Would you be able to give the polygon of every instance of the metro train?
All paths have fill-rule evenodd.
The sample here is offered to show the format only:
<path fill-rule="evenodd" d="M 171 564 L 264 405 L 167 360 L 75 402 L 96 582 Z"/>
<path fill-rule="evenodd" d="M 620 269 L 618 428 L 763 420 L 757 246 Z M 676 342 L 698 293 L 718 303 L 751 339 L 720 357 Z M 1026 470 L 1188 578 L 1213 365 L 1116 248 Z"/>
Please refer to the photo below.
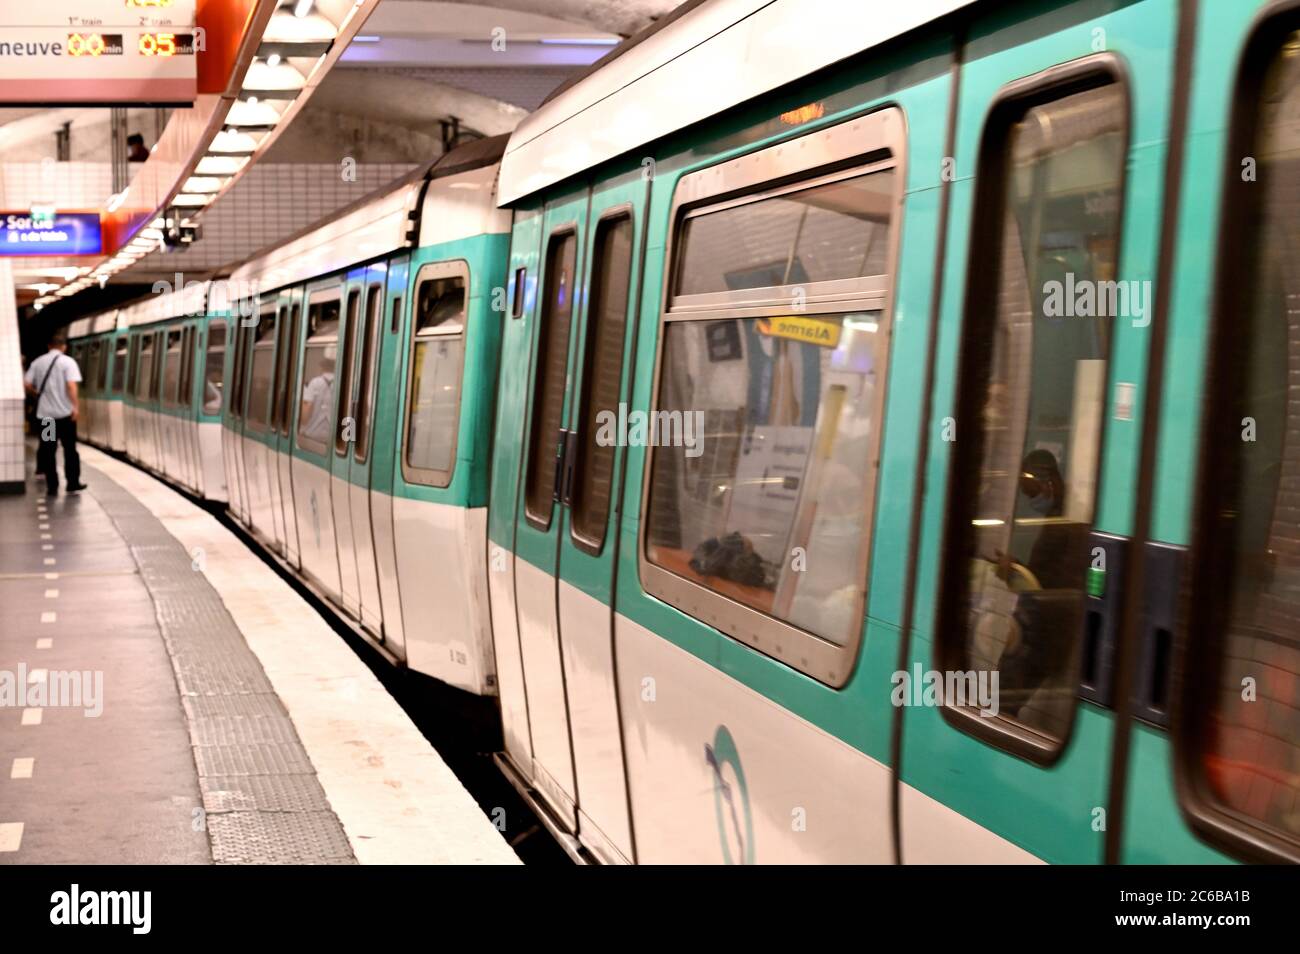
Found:
<path fill-rule="evenodd" d="M 233 518 L 395 663 L 498 701 L 504 745 L 497 762 L 575 858 L 601 862 L 1296 862 L 1300 853 L 1300 215 L 1300 2 L 1261 0 L 929 0 L 889 5 L 813 0 L 691 1 L 560 89 L 508 137 L 476 141 L 216 278 L 72 323 L 73 349 L 86 371 L 86 436 L 198 496 L 226 503 Z"/>

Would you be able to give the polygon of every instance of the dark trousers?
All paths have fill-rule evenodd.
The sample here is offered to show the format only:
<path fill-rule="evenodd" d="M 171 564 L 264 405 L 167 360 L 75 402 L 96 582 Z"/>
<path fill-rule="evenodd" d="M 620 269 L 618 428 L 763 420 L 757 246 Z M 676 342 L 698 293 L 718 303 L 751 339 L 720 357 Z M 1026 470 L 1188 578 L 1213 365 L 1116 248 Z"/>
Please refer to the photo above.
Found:
<path fill-rule="evenodd" d="M 80 483 L 80 463 L 77 448 L 77 422 L 70 417 L 54 419 L 55 431 L 54 439 L 46 440 L 42 429 L 37 454 L 37 471 L 45 475 L 48 492 L 56 493 L 58 489 L 58 474 L 56 466 L 56 443 L 62 443 L 63 447 L 67 486 L 74 487 Z"/>

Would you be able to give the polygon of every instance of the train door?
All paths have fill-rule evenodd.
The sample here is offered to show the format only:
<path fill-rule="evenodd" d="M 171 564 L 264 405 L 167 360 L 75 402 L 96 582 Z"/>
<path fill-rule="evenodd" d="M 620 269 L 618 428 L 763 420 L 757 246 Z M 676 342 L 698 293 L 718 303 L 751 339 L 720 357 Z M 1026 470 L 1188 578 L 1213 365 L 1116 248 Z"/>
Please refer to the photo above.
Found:
<path fill-rule="evenodd" d="M 163 417 L 161 397 L 166 332 L 163 328 L 152 332 L 153 347 L 152 353 L 150 388 L 147 394 L 148 424 L 145 441 L 148 457 L 148 465 L 156 472 L 165 472 L 161 434 Z"/>
<path fill-rule="evenodd" d="M 121 451 L 125 449 L 125 385 L 129 362 L 130 336 L 124 329 L 113 333 L 114 353 L 112 376 L 112 395 L 109 428 L 109 445 L 112 450 Z"/>
<path fill-rule="evenodd" d="M 379 638 L 383 633 L 383 618 L 371 511 L 372 454 L 376 393 L 376 369 L 383 328 L 384 285 L 386 268 L 380 264 L 366 270 L 356 344 L 355 397 L 353 401 L 354 432 L 350 447 L 349 477 L 347 484 L 360 602 L 360 623 Z"/>
<path fill-rule="evenodd" d="M 1300 293 L 1300 246 L 1296 214 L 1300 187 L 1300 8 L 1261 0 L 1210 0 L 1187 6 L 1198 15 L 1190 56 L 1182 173 L 1169 181 L 1182 186 L 1173 226 L 1163 391 L 1156 446 L 1151 451 L 1150 531 L 1142 566 L 1144 600 L 1131 656 L 1133 722 L 1128 740 L 1122 840 L 1108 860 L 1129 863 L 1300 862 L 1300 506 L 1300 444 L 1294 439 L 1300 424 L 1300 326 L 1294 304 Z"/>
<path fill-rule="evenodd" d="M 123 385 L 123 399 L 124 409 L 123 414 L 124 448 L 128 456 L 135 460 L 139 460 L 137 435 L 138 407 L 136 396 L 140 371 L 140 353 L 142 341 L 140 334 L 128 330 L 124 333 L 128 342 L 128 358 L 127 375 Z"/>
<path fill-rule="evenodd" d="M 180 420 L 178 411 L 180 374 L 183 357 L 184 329 L 179 323 L 162 331 L 164 343 L 162 380 L 158 408 L 160 458 L 159 470 L 175 481 L 184 484 L 184 471 L 179 429 Z"/>
<path fill-rule="evenodd" d="M 1115 723 L 1113 677 L 1127 560 L 1134 519 L 1141 418 L 1159 246 L 1177 4 L 1135 3 L 1069 24 L 1047 16 L 1027 23 L 996 10 L 974 22 L 956 101 L 948 251 L 937 344 L 927 487 L 923 503 L 917 617 L 895 702 L 904 728 L 900 776 L 901 853 L 903 861 L 1097 863 L 1104 857 Z"/>
<path fill-rule="evenodd" d="M 202 483 L 198 463 L 197 440 L 197 419 L 193 396 L 194 367 L 196 360 L 195 340 L 198 333 L 198 322 L 190 320 L 185 323 L 182 338 L 182 361 L 178 394 L 178 401 L 181 409 L 180 422 L 182 453 L 185 459 L 186 483 L 192 490 L 201 493 Z"/>
<path fill-rule="evenodd" d="M 247 338 L 240 401 L 242 429 L 240 443 L 246 508 L 249 516 L 249 525 L 261 539 L 269 543 L 274 542 L 270 495 L 270 475 L 267 444 L 271 381 L 274 362 L 275 305 L 271 302 L 255 303 L 257 320 L 244 332 Z"/>
<path fill-rule="evenodd" d="M 398 382 L 400 365 L 404 353 L 403 322 L 410 259 L 403 255 L 387 262 L 386 285 L 381 297 L 374 392 L 374 417 L 370 429 L 369 505 L 382 619 L 382 639 L 387 649 L 404 658 L 406 654 L 398 580 L 394 521 L 393 486 L 398 459 L 399 423 L 402 389 Z"/>
<path fill-rule="evenodd" d="M 275 549 L 282 557 L 286 551 L 286 532 L 279 457 L 280 443 L 280 417 L 283 411 L 282 395 L 286 353 L 290 350 L 287 340 L 290 325 L 288 311 L 280 297 L 276 295 L 275 302 L 274 355 L 269 384 L 269 411 L 266 434 L 264 438 L 266 473 L 266 478 L 269 489 L 270 507 Z"/>
<path fill-rule="evenodd" d="M 297 425 L 293 430 L 292 486 L 303 573 L 318 583 L 332 600 L 340 600 L 340 568 L 331 501 L 331 460 L 334 450 L 336 387 L 340 364 L 338 356 L 342 287 L 336 278 L 306 289 L 302 354 L 294 398 Z"/>
<path fill-rule="evenodd" d="M 276 397 L 276 466 L 285 545 L 285 557 L 291 566 L 299 567 L 300 555 L 292 473 L 292 437 L 295 420 L 298 362 L 301 345 L 302 292 L 299 288 L 279 292 L 278 303 L 283 331 L 281 339 L 282 349 L 277 360 L 278 378 Z"/>
<path fill-rule="evenodd" d="M 237 303 L 236 319 L 231 323 L 234 342 L 232 361 L 230 393 L 226 411 L 229 444 L 227 449 L 229 454 L 227 467 L 230 474 L 231 503 L 237 519 L 246 526 L 251 526 L 251 503 L 243 450 L 244 420 L 247 385 L 247 372 L 256 324 L 242 313 L 247 309 L 251 316 L 255 303 L 246 301 Z"/>
<path fill-rule="evenodd" d="M 356 434 L 355 398 L 356 361 L 362 315 L 365 269 L 358 269 L 348 274 L 344 290 L 345 304 L 336 375 L 336 397 L 334 439 L 329 457 L 331 472 L 331 503 L 339 567 L 342 605 L 349 614 L 360 619 L 360 594 L 349 485 L 351 448 Z"/>
<path fill-rule="evenodd" d="M 615 663 L 613 627 L 617 533 L 625 449 L 612 424 L 626 407 L 631 378 L 627 357 L 634 339 L 630 326 L 635 304 L 642 214 L 636 206 L 646 192 L 640 179 L 595 193 L 590 204 L 583 286 L 567 378 L 570 398 L 561 439 L 558 495 L 564 506 L 559 514 L 557 599 L 559 628 L 578 797 L 578 838 L 603 861 L 634 861 Z"/>
<path fill-rule="evenodd" d="M 555 506 L 562 496 L 561 452 L 564 445 L 567 398 L 571 393 L 570 360 L 576 301 L 587 228 L 589 197 L 586 188 L 557 202 L 548 203 L 543 216 L 541 270 L 531 347 L 531 390 L 528 396 L 521 490 L 516 509 L 514 583 L 522 672 L 531 730 L 533 784 L 572 832 L 578 830 L 576 808 L 578 794 L 571 736 L 564 652 L 558 614 L 557 579 L 562 508 Z"/>

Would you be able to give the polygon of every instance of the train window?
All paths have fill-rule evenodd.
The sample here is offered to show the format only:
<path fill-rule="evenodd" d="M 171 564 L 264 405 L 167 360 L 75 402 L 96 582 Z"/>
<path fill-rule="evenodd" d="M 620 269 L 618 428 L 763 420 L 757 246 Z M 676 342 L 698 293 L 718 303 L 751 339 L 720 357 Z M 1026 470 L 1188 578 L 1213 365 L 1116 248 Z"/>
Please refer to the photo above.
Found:
<path fill-rule="evenodd" d="M 282 399 L 285 371 L 287 362 L 287 342 L 288 330 L 287 309 L 281 307 L 277 309 L 273 382 L 271 392 L 271 406 L 269 423 L 271 432 L 278 432 L 284 403 Z"/>
<path fill-rule="evenodd" d="M 158 403 L 161 390 L 164 343 L 164 333 L 160 330 L 150 336 L 155 339 L 152 355 L 153 355 L 150 384 L 150 389 L 148 393 L 149 400 L 155 404 Z"/>
<path fill-rule="evenodd" d="M 247 420 L 250 427 L 263 432 L 267 430 L 272 392 L 276 322 L 276 312 L 274 306 L 263 309 L 254 330 L 247 403 Z"/>
<path fill-rule="evenodd" d="M 335 435 L 335 453 L 340 456 L 346 454 L 350 442 L 355 436 L 355 400 L 353 396 L 353 384 L 355 345 L 360 317 L 359 309 L 360 289 L 354 289 L 347 296 L 347 314 L 337 399 Z"/>
<path fill-rule="evenodd" d="M 224 368 L 227 333 L 227 326 L 225 320 L 214 320 L 209 323 L 207 350 L 205 361 L 205 379 L 202 409 L 205 415 L 219 415 L 222 409 L 224 378 Z"/>
<path fill-rule="evenodd" d="M 549 528 L 552 516 L 557 450 L 567 379 L 566 374 L 576 275 L 577 236 L 573 230 L 551 234 L 546 253 L 535 380 L 534 385 L 525 494 L 525 513 L 528 520 L 541 529 Z"/>
<path fill-rule="evenodd" d="M 390 329 L 391 333 L 396 334 L 400 328 L 402 309 L 402 299 L 399 295 L 392 300 L 391 317 L 390 321 L 391 323 Z"/>
<path fill-rule="evenodd" d="M 166 349 L 163 373 L 162 400 L 163 405 L 169 407 L 176 407 L 178 396 L 182 346 L 182 332 L 179 328 L 165 332 Z"/>
<path fill-rule="evenodd" d="M 365 462 L 368 452 L 368 444 L 374 398 L 374 367 L 376 359 L 381 321 L 382 292 L 380 285 L 371 285 L 367 294 L 365 337 L 360 361 L 354 451 L 354 458 L 359 462 Z"/>
<path fill-rule="evenodd" d="M 860 164 L 830 172 L 781 165 L 816 154 L 829 164 L 854 138 L 810 134 L 811 149 L 764 152 L 684 177 L 678 185 L 671 259 L 678 286 L 665 314 L 653 412 L 618 437 L 650 447 L 639 563 L 646 592 L 830 685 L 845 683 L 861 640 L 888 352 L 890 278 L 902 181 L 903 129 L 896 110 L 864 118 L 857 146 L 874 138 L 881 148 L 838 158 Z M 790 286 L 810 281 L 805 305 L 792 315 Z M 812 228 L 818 237 L 807 245 L 800 229 Z"/>
<path fill-rule="evenodd" d="M 180 392 L 178 401 L 181 406 L 188 408 L 192 406 L 192 388 L 196 330 L 194 326 L 185 327 L 183 342 L 183 352 L 180 382 Z"/>
<path fill-rule="evenodd" d="M 235 418 L 241 417 L 243 413 L 243 405 L 242 396 L 247 342 L 248 334 L 242 318 L 236 318 L 233 324 L 234 348 L 229 407 L 231 416 Z"/>
<path fill-rule="evenodd" d="M 408 386 L 404 452 L 402 460 L 403 474 L 407 481 L 434 486 L 448 486 L 454 466 L 458 426 L 462 368 L 464 359 L 468 269 L 462 261 L 423 266 L 418 276 Z"/>
<path fill-rule="evenodd" d="M 1107 388 L 1107 372 L 1115 302 L 1065 320 L 1053 309 L 1051 288 L 1115 288 L 1125 166 L 1128 107 L 1124 88 L 1103 74 L 1073 86 L 1004 99 L 994 107 L 984 132 L 978 174 L 982 188 L 977 198 L 958 379 L 961 437 L 954 445 L 936 657 L 944 671 L 997 673 L 999 693 L 997 716 L 965 706 L 944 709 L 953 724 L 1033 761 L 1048 763 L 1061 751 L 1076 710 L 1086 594 Z"/>
<path fill-rule="evenodd" d="M 296 360 L 300 323 L 300 306 L 295 302 L 289 312 L 289 330 L 286 340 L 285 370 L 282 380 L 280 400 L 282 405 L 279 421 L 280 434 L 287 436 L 291 427 L 292 409 L 290 402 L 292 394 L 296 393 L 294 379 L 297 368 Z"/>
<path fill-rule="evenodd" d="M 116 340 L 112 376 L 112 391 L 116 394 L 122 394 L 126 377 L 129 353 L 130 341 L 126 335 L 122 335 Z"/>
<path fill-rule="evenodd" d="M 108 372 L 110 364 L 107 339 L 96 343 L 96 384 L 97 392 L 102 394 L 107 392 L 108 384 Z"/>
<path fill-rule="evenodd" d="M 128 335 L 129 346 L 128 359 L 128 376 L 125 386 L 126 393 L 135 396 L 137 391 L 138 384 L 140 341 L 139 335 Z"/>
<path fill-rule="evenodd" d="M 633 224 L 630 215 L 623 213 L 599 220 L 594 236 L 590 301 L 585 332 L 585 351 L 582 391 L 580 398 L 581 432 L 580 458 L 577 464 L 571 516 L 571 534 L 576 543 L 591 552 L 599 552 L 604 543 L 611 500 L 616 442 L 605 439 L 601 427 L 611 414 L 616 420 L 620 395 L 632 262 Z"/>
<path fill-rule="evenodd" d="M 307 317 L 307 335 L 302 366 L 299 418 L 297 442 L 299 447 L 320 454 L 327 452 L 331 431 L 331 418 L 341 301 L 340 290 L 336 288 L 313 293 L 309 302 Z"/>
<path fill-rule="evenodd" d="M 883 275 L 886 271 L 890 237 L 890 206 L 896 185 L 892 171 L 885 170 L 871 174 L 832 178 L 822 184 L 774 193 L 763 201 L 741 200 L 703 209 L 688 216 L 681 229 L 675 295 L 690 296 L 724 293 L 730 295 L 750 289 L 801 286 L 814 282 L 837 281 Z"/>
<path fill-rule="evenodd" d="M 1295 303 L 1300 290 L 1300 234 L 1295 213 L 1300 184 L 1300 22 L 1293 16 L 1264 24 L 1246 52 L 1229 155 L 1235 171 L 1239 156 L 1253 156 L 1257 174 L 1247 182 L 1234 172 L 1227 187 L 1216 326 L 1211 351 L 1209 419 L 1204 433 L 1197 536 L 1191 591 L 1197 595 L 1190 621 L 1182 711 L 1178 732 L 1180 792 L 1197 828 L 1255 861 L 1300 861 L 1300 495 L 1300 388 L 1300 326 Z"/>
<path fill-rule="evenodd" d="M 515 269 L 511 313 L 511 318 L 520 318 L 523 314 L 527 271 L 525 267 L 520 267 Z"/>
<path fill-rule="evenodd" d="M 154 350 L 154 334 L 145 334 L 139 339 L 137 388 L 134 396 L 141 401 L 147 400 L 152 390 L 152 378 L 154 366 L 153 356 Z"/>

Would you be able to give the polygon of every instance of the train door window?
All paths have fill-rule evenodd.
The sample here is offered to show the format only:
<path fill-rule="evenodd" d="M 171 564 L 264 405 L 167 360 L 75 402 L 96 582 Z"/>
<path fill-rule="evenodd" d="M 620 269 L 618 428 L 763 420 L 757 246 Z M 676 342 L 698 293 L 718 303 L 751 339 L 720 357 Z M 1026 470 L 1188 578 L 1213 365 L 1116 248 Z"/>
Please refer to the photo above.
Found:
<path fill-rule="evenodd" d="M 131 342 L 124 333 L 114 345 L 113 358 L 113 394 L 121 394 L 123 386 L 126 382 L 126 369 L 129 362 Z"/>
<path fill-rule="evenodd" d="M 465 348 L 466 298 L 469 275 L 467 265 L 461 261 L 423 266 L 417 277 L 415 312 L 408 377 L 406 422 L 402 466 L 404 478 L 410 482 L 442 487 L 449 485 L 454 466 L 458 426 L 461 379 Z"/>
<path fill-rule="evenodd" d="M 143 401 L 148 399 L 152 389 L 152 378 L 154 366 L 154 334 L 145 334 L 139 339 L 137 388 L 135 394 L 137 399 Z"/>
<path fill-rule="evenodd" d="M 138 336 L 128 335 L 126 339 L 128 343 L 128 361 L 127 378 L 123 385 L 125 392 L 133 396 L 135 395 L 137 386 L 140 342 Z"/>
<path fill-rule="evenodd" d="M 852 670 L 863 627 L 888 355 L 890 304 L 905 142 L 900 114 L 888 109 L 858 122 L 841 136 L 809 135 L 806 150 L 769 150 L 682 178 L 675 196 L 672 286 L 664 319 L 654 405 L 638 436 L 630 420 L 626 441 L 649 445 L 640 569 L 646 591 L 724 632 L 832 686 L 843 685 Z M 790 314 L 794 286 L 803 288 L 803 309 Z M 814 155 L 834 166 L 799 169 Z"/>
<path fill-rule="evenodd" d="M 247 333 L 242 318 L 237 318 L 233 323 L 234 350 L 229 403 L 231 417 L 238 418 L 242 417 L 243 411 L 242 393 L 245 374 L 245 364 Z"/>
<path fill-rule="evenodd" d="M 598 221 L 593 242 L 591 297 L 587 319 L 582 393 L 580 397 L 581 440 L 572 507 L 571 534 L 576 543 L 594 554 L 603 547 L 610 508 L 616 442 L 608 439 L 607 423 L 611 418 L 617 421 L 632 264 L 633 222 L 626 212 Z"/>
<path fill-rule="evenodd" d="M 403 299 L 399 296 L 394 298 L 392 302 L 390 323 L 391 321 L 391 333 L 396 334 L 400 329 Z"/>
<path fill-rule="evenodd" d="M 338 330 L 340 317 L 341 295 L 337 288 L 312 293 L 307 315 L 307 338 L 304 349 L 297 443 L 299 447 L 320 454 L 327 454 L 331 431 L 331 409 L 337 358 Z"/>
<path fill-rule="evenodd" d="M 175 407 L 178 399 L 182 344 L 182 331 L 178 329 L 165 331 L 166 351 L 163 370 L 162 403 L 168 407 Z"/>
<path fill-rule="evenodd" d="M 263 308 L 253 335 L 252 354 L 248 381 L 247 420 L 251 428 L 260 431 L 267 431 L 272 389 L 272 379 L 274 359 L 276 312 L 274 307 Z"/>
<path fill-rule="evenodd" d="M 1256 176 L 1245 182 L 1234 172 L 1227 188 L 1216 327 L 1211 356 L 1209 420 L 1204 435 L 1195 568 L 1190 591 L 1197 594 L 1190 622 L 1183 703 L 1178 733 L 1181 796 L 1196 826 L 1253 861 L 1300 861 L 1300 493 L 1300 281 L 1300 88 L 1300 20 L 1293 16 L 1264 24 L 1246 52 L 1229 155 L 1235 171 L 1241 155 L 1254 157 Z"/>
<path fill-rule="evenodd" d="M 544 272 L 536 369 L 533 397 L 525 494 L 525 513 L 528 520 L 542 530 L 550 527 L 555 486 L 555 463 L 567 378 L 568 352 L 576 278 L 577 235 L 573 230 L 553 233 L 547 246 Z"/>
<path fill-rule="evenodd" d="M 183 343 L 183 352 L 180 383 L 179 405 L 189 409 L 192 405 L 193 377 L 195 351 L 195 341 L 197 330 L 193 325 L 185 328 Z"/>
<path fill-rule="evenodd" d="M 994 719 L 970 706 L 945 708 L 945 716 L 955 725 L 1031 760 L 1046 764 L 1059 754 L 1072 725 L 1079 682 L 1087 581 L 1105 412 L 1110 345 L 1119 299 L 1116 290 L 1128 113 L 1125 89 L 1100 73 L 1085 84 L 1001 100 L 990 114 L 982 142 L 973 236 L 958 379 L 961 438 L 954 446 L 937 648 L 941 670 L 998 674 L 1000 710 Z M 1089 306 L 1072 289 L 1068 312 L 1059 300 L 1066 287 L 1096 295 Z"/>
<path fill-rule="evenodd" d="M 227 331 L 227 326 L 225 320 L 214 320 L 209 323 L 207 349 L 204 372 L 203 413 L 207 415 L 217 415 L 221 413 L 223 400 L 224 371 Z"/>
<path fill-rule="evenodd" d="M 107 340 L 96 343 L 96 384 L 97 392 L 101 394 L 107 393 L 108 385 L 108 373 L 110 365 L 110 357 Z"/>
<path fill-rule="evenodd" d="M 165 340 L 163 331 L 159 330 L 152 335 L 155 340 L 153 350 L 153 359 L 151 373 L 150 390 L 148 396 L 152 403 L 158 404 L 160 395 L 162 380 L 163 355 Z"/>
<path fill-rule="evenodd" d="M 270 421 L 270 430 L 277 433 L 281 427 L 282 417 L 286 403 L 284 399 L 285 378 L 287 373 L 289 328 L 288 309 L 282 307 L 277 310 L 277 321 L 275 351 L 275 365 L 272 389 L 272 403 Z"/>
<path fill-rule="evenodd" d="M 517 267 L 514 273 L 513 292 L 511 310 L 511 318 L 522 318 L 524 309 L 527 269 L 523 267 Z"/>
<path fill-rule="evenodd" d="M 300 306 L 295 302 L 289 311 L 289 330 L 286 340 L 286 362 L 282 384 L 282 393 L 280 397 L 282 405 L 279 425 L 281 434 L 287 436 L 291 427 L 292 415 L 291 396 L 296 393 L 294 379 L 297 367 L 297 345 L 300 327 Z"/>
<path fill-rule="evenodd" d="M 335 453 L 340 456 L 346 454 L 350 441 L 355 435 L 355 402 L 353 398 L 353 383 L 355 346 L 359 317 L 360 289 L 354 289 L 347 296 L 347 317 L 337 393 L 335 437 Z"/>
<path fill-rule="evenodd" d="M 371 285 L 367 294 L 365 336 L 361 355 L 356 417 L 354 456 L 359 463 L 367 459 L 369 437 L 374 396 L 374 368 L 381 322 L 382 291 L 380 285 Z"/>

